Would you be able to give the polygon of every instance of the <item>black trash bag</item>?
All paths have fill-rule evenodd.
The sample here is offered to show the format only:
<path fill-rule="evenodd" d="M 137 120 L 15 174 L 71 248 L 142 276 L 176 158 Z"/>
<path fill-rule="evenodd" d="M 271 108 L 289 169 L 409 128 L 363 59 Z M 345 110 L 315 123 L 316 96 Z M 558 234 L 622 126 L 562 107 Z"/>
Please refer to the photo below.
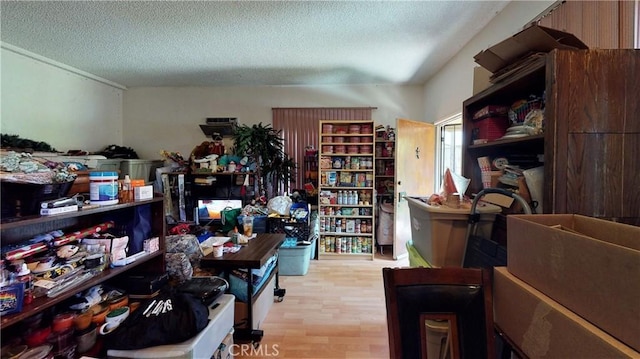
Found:
<path fill-rule="evenodd" d="M 206 305 L 189 293 L 181 293 L 173 289 L 164 290 L 157 296 L 144 302 L 112 332 L 105 336 L 105 349 L 126 350 L 135 350 L 154 346 L 181 343 L 195 336 L 206 327 L 209 321 L 208 317 L 209 313 Z"/>
<path fill-rule="evenodd" d="M 96 154 L 102 155 L 110 159 L 137 159 L 139 158 L 136 152 L 132 148 L 128 147 L 119 146 L 115 145 L 109 145 L 102 151 Z"/>

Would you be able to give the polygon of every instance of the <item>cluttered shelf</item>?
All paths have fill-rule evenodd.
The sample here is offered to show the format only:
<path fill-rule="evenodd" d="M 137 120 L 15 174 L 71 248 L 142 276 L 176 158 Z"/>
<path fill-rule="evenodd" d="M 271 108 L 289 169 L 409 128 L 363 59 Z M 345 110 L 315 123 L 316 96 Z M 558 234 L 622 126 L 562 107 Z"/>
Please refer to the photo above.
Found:
<path fill-rule="evenodd" d="M 147 204 L 164 201 L 161 196 L 155 196 L 154 198 L 147 200 L 143 200 L 127 203 L 122 203 L 106 206 L 93 206 L 89 208 L 80 209 L 77 211 L 49 216 L 34 215 L 22 217 L 6 217 L 1 220 L 3 235 L 3 242 L 9 239 L 5 237 L 4 232 L 16 228 L 24 228 L 26 226 L 40 226 L 46 223 L 51 223 L 54 227 L 58 223 L 52 223 L 67 219 L 93 215 L 122 209 L 129 207 L 133 207 L 144 204 Z"/>
<path fill-rule="evenodd" d="M 125 272 L 130 270 L 147 262 L 152 259 L 163 255 L 163 252 L 157 251 L 138 258 L 133 262 L 125 266 L 106 269 L 101 272 L 98 272 L 82 281 L 66 288 L 58 295 L 51 297 L 44 296 L 33 299 L 32 303 L 23 305 L 21 312 L 7 315 L 3 315 L 0 321 L 0 329 L 4 329 L 25 319 L 63 302 L 77 293 L 81 292 Z"/>

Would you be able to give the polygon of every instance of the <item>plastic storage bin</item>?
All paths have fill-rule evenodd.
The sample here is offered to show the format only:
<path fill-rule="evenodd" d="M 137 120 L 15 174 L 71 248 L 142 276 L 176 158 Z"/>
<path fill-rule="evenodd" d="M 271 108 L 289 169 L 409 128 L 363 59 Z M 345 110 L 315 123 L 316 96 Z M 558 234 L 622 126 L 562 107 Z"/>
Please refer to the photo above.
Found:
<path fill-rule="evenodd" d="M 125 175 L 129 175 L 133 179 L 143 179 L 145 182 L 145 184 L 155 181 L 156 175 L 156 169 L 164 166 L 164 161 L 162 160 L 129 159 L 122 159 L 120 165 L 120 178 L 123 179 Z"/>
<path fill-rule="evenodd" d="M 312 245 L 308 244 L 297 244 L 297 238 L 288 238 L 279 250 L 278 265 L 279 275 L 290 276 L 301 276 L 307 274 L 309 267 Z"/>
<path fill-rule="evenodd" d="M 253 233 L 267 233 L 267 227 L 268 217 L 265 215 L 253 215 L 254 219 L 253 224 Z M 243 234 L 243 226 L 241 225 L 243 221 L 244 215 L 242 215 L 237 217 L 237 220 L 239 225 L 237 226 L 239 233 Z"/>
<path fill-rule="evenodd" d="M 464 254 L 470 210 L 469 208 L 461 208 L 457 209 L 445 206 L 431 206 L 417 198 L 406 197 L 409 205 L 413 246 L 424 259 L 434 267 L 461 267 Z M 476 235 L 490 239 L 496 214 L 501 212 L 501 208 L 494 205 L 487 204 L 476 209 L 480 214 Z"/>
<path fill-rule="evenodd" d="M 301 241 L 305 241 L 309 240 L 310 234 L 309 225 L 306 221 L 304 222 L 291 222 L 287 219 L 275 218 L 268 218 L 268 228 L 270 233 L 284 233 L 287 238 L 295 238 Z"/>

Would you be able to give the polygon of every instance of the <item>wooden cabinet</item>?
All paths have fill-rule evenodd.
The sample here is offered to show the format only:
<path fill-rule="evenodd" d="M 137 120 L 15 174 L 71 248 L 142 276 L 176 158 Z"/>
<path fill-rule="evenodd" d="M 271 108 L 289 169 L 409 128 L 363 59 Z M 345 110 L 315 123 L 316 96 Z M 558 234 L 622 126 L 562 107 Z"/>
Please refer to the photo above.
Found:
<path fill-rule="evenodd" d="M 320 121 L 319 188 L 318 209 L 320 226 L 319 237 L 319 259 L 332 258 L 360 258 L 373 259 L 374 249 L 374 230 L 375 226 L 374 211 L 374 175 L 375 171 L 373 121 Z"/>
<path fill-rule="evenodd" d="M 640 50 L 553 50 L 516 74 L 490 87 L 463 102 L 463 175 L 471 179 L 468 193 L 477 193 L 483 186 L 477 159 L 482 156 L 516 158 L 541 158 L 544 165 L 543 213 L 573 213 L 640 225 L 640 163 L 637 159 L 640 152 L 640 103 L 637 99 L 640 91 Z M 545 94 L 544 134 L 515 139 L 499 140 L 472 146 L 473 113 L 488 105 L 510 105 L 515 101 L 531 94 Z"/>
<path fill-rule="evenodd" d="M 134 216 L 136 209 L 142 206 L 150 206 L 151 237 L 159 237 L 160 250 L 139 258 L 135 261 L 125 266 L 106 269 L 71 287 L 52 297 L 44 296 L 36 298 L 29 304 L 24 305 L 21 312 L 2 316 L 0 322 L 0 328 L 4 334 L 6 330 L 11 331 L 19 326 L 14 325 L 31 316 L 50 309 L 76 294 L 93 286 L 118 277 L 124 274 L 136 273 L 159 274 L 164 273 L 165 269 L 164 255 L 165 241 L 165 220 L 163 202 L 161 196 L 149 200 L 105 206 L 64 214 L 48 216 L 35 216 L 9 222 L 3 222 L 0 228 L 3 246 L 22 243 L 38 235 L 51 232 L 55 230 L 61 230 L 66 234 L 103 223 L 107 221 L 114 221 L 114 229 L 126 227 Z"/>

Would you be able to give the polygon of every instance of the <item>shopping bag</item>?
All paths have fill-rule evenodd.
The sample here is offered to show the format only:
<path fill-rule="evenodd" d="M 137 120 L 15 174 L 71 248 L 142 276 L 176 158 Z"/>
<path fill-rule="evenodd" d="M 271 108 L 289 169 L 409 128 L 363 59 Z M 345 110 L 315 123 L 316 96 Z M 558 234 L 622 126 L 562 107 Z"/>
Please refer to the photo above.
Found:
<path fill-rule="evenodd" d="M 237 218 L 241 213 L 243 209 L 237 208 L 226 207 L 228 208 L 223 209 L 221 213 L 221 218 L 222 226 L 221 230 L 223 233 L 228 232 L 234 229 L 238 225 Z"/>

